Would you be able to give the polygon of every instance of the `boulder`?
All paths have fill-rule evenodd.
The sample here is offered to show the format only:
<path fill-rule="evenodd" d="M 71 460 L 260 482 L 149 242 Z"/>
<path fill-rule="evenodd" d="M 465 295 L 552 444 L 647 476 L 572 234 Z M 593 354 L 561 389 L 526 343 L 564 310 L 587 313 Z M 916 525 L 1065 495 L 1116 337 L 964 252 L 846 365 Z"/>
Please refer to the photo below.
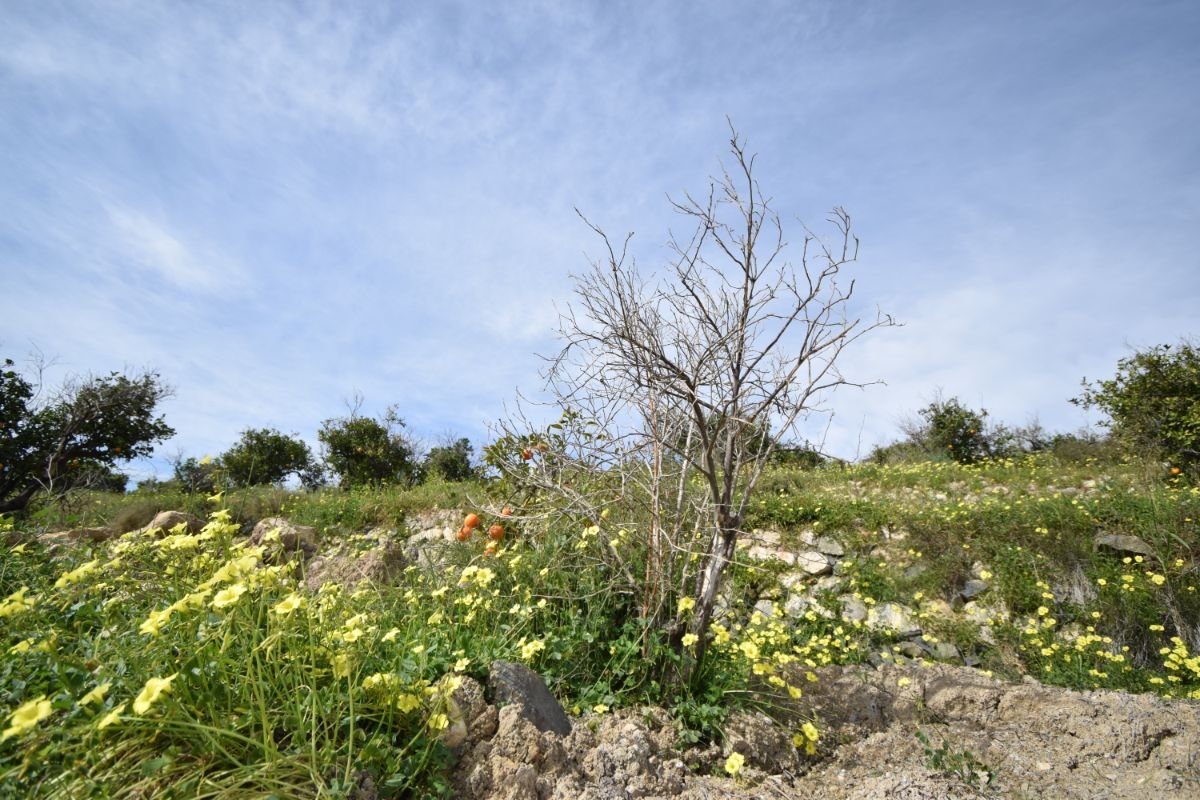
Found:
<path fill-rule="evenodd" d="M 324 583 L 337 583 L 352 590 L 361 583 L 387 584 L 393 582 L 410 563 L 405 554 L 403 544 L 393 539 L 381 541 L 374 547 L 364 550 L 340 549 L 314 556 L 306 565 L 304 582 L 307 589 L 316 593 Z"/>
<path fill-rule="evenodd" d="M 298 553 L 306 560 L 314 555 L 318 548 L 318 538 L 315 528 L 308 526 L 296 525 L 283 518 L 270 517 L 260 520 L 254 527 L 249 538 L 250 544 L 256 546 L 265 544 L 269 546 L 271 542 L 277 540 L 287 554 Z"/>
<path fill-rule="evenodd" d="M 498 660 L 492 663 L 489 675 L 489 685 L 496 703 L 511 705 L 519 709 L 519 713 L 540 731 L 565 736 L 571 732 L 571 723 L 562 707 L 549 691 L 541 676 L 522 664 Z"/>
<path fill-rule="evenodd" d="M 201 519 L 189 513 L 169 510 L 158 513 L 149 524 L 140 529 L 140 533 L 149 533 L 157 530 L 162 535 L 168 534 L 181 524 L 186 527 L 186 532 L 190 534 L 198 533 L 205 525 Z"/>
<path fill-rule="evenodd" d="M 1155 553 L 1152 547 L 1142 539 L 1133 535 L 1108 533 L 1097 535 L 1094 541 L 1094 549 L 1107 549 L 1123 555 L 1140 555 L 1154 558 Z"/>

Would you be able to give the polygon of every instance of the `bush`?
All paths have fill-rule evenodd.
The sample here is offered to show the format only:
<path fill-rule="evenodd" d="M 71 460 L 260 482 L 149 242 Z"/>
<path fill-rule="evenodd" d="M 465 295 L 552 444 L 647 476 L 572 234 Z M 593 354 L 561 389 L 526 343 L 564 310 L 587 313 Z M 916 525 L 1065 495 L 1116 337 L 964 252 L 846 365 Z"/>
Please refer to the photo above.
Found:
<path fill-rule="evenodd" d="M 241 435 L 241 440 L 220 457 L 220 473 L 234 488 L 282 483 L 289 475 L 297 475 L 307 484 L 318 482 L 316 466 L 308 446 L 294 435 L 289 437 L 273 429 L 246 429 Z M 198 482 L 201 476 L 195 475 Z"/>
<path fill-rule="evenodd" d="M 6 358 L 0 368 L 0 512 L 24 510 L 39 491 L 57 495 L 72 489 L 100 485 L 112 490 L 125 487 L 113 470 L 114 464 L 149 455 L 155 445 L 175 433 L 155 411 L 159 402 L 171 393 L 155 372 L 132 376 L 114 372 L 107 376 L 70 380 L 46 401 L 38 401 L 42 387 L 13 369 L 14 361 Z"/>
<path fill-rule="evenodd" d="M 415 458 L 415 449 L 401 432 L 404 423 L 394 408 L 390 408 L 381 419 L 361 417 L 352 412 L 349 417 L 325 420 L 318 435 L 324 450 L 324 460 L 331 472 L 337 476 L 343 489 L 358 486 L 377 486 L 386 484 L 411 485 L 419 480 L 419 466 Z"/>
<path fill-rule="evenodd" d="M 1098 408 L 1110 418 L 1105 424 L 1125 450 L 1135 455 L 1165 460 L 1177 469 L 1195 474 L 1200 465 L 1200 350 L 1192 342 L 1182 341 L 1178 346 L 1162 345 L 1139 352 L 1118 362 L 1117 374 L 1111 379 L 1091 383 L 1084 378 L 1084 393 L 1071 401 L 1084 408 Z"/>
<path fill-rule="evenodd" d="M 472 447 L 467 438 L 462 438 L 450 444 L 432 448 L 426 457 L 422 471 L 424 479 L 439 478 L 446 481 L 459 482 L 470 480 L 475 477 L 475 472 L 470 462 Z"/>

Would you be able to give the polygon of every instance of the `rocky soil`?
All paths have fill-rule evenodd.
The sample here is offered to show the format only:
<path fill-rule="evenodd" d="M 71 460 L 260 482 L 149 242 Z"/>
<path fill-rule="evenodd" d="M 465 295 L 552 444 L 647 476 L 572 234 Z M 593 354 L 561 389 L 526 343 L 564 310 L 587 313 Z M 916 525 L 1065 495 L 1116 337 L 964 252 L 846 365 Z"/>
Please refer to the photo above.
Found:
<path fill-rule="evenodd" d="M 1200 798 L 1200 703 L 1105 691 L 1079 693 L 1033 683 L 1003 684 L 968 668 L 941 665 L 925 668 L 915 665 L 825 668 L 805 696 L 803 711 L 821 720 L 822 740 L 816 757 L 796 757 L 786 734 L 763 720 L 747 716 L 734 720 L 724 746 L 681 752 L 674 750 L 674 728 L 664 711 L 648 709 L 574 720 L 568 736 L 538 730 L 516 703 L 498 709 L 484 702 L 481 687 L 471 686 L 461 705 L 469 729 L 455 774 L 457 796 L 470 800 L 659 798 L 794 798 L 798 800 L 920 800 L 940 798 Z M 718 775 L 727 756 L 735 750 L 744 754 L 746 766 L 737 780 Z"/>

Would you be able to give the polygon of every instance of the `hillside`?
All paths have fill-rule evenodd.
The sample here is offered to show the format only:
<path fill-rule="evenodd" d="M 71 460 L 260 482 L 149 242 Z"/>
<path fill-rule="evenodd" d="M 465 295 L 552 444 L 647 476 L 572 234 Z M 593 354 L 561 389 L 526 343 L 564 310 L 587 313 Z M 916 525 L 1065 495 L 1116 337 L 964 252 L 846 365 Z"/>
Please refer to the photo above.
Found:
<path fill-rule="evenodd" d="M 963 466 L 947 463 L 775 470 L 764 477 L 715 620 L 703 671 L 686 685 L 671 682 L 690 654 L 644 626 L 610 553 L 639 553 L 637 507 L 614 502 L 599 519 L 548 519 L 533 499 L 504 496 L 495 484 L 436 484 L 409 491 L 293 493 L 260 489 L 221 496 L 95 495 L 12 522 L 0 564 L 5 726 L 0 752 L 0 794 L 7 796 L 339 797 L 400 796 L 582 796 L 1005 797 L 1191 797 L 1200 791 L 1199 552 L 1200 491 L 1146 466 L 1066 462 L 1040 457 Z M 518 712 L 495 708 L 495 662 L 524 663 L 543 678 L 574 723 L 569 738 L 535 731 Z M 468 511 L 481 516 L 479 530 L 456 536 Z M 155 522 L 163 509 L 193 513 Z"/>

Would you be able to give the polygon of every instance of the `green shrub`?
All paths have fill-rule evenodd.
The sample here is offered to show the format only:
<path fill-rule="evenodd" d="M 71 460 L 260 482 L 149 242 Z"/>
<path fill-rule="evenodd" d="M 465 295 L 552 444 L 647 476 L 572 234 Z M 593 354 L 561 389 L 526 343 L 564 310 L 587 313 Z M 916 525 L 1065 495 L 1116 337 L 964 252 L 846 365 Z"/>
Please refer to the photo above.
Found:
<path fill-rule="evenodd" d="M 1071 401 L 1084 408 L 1098 408 L 1110 418 L 1106 423 L 1117 440 L 1132 454 L 1168 461 L 1177 470 L 1194 474 L 1200 466 L 1200 348 L 1187 340 L 1177 345 L 1162 345 L 1138 352 L 1118 362 L 1117 373 L 1113 378 L 1092 383 L 1083 380 L 1084 393 Z"/>

